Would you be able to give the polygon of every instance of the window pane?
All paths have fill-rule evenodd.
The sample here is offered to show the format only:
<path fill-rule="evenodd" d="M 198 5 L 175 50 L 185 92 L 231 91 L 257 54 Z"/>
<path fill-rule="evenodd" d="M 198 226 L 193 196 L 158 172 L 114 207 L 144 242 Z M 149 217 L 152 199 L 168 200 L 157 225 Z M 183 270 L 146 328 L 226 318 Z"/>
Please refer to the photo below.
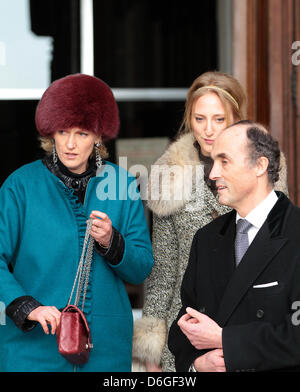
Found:
<path fill-rule="evenodd" d="M 0 2 L 0 88 L 46 88 L 50 81 L 50 66 L 52 42 L 51 37 L 37 37 L 31 30 L 29 0 L 10 0 Z"/>
<path fill-rule="evenodd" d="M 1 143 L 0 166 L 0 186 L 7 177 L 7 176 L 23 164 L 31 162 L 39 157 L 38 136 L 35 126 L 34 118 L 37 101 L 0 101 L 0 135 Z"/>
<path fill-rule="evenodd" d="M 96 0 L 94 4 L 94 37 L 95 75 L 103 79 L 112 87 L 185 87 L 191 84 L 194 78 L 203 72 L 217 68 L 216 7 L 216 0 L 205 1 L 193 0 L 177 3 L 158 0 L 120 0 L 100 1 Z"/>

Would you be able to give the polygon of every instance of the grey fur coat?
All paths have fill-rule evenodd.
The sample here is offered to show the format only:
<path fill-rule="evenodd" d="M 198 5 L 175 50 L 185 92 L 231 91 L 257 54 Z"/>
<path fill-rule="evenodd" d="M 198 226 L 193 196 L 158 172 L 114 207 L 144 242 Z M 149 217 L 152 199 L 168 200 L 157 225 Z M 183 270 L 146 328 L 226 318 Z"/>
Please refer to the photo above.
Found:
<path fill-rule="evenodd" d="M 142 318 L 135 321 L 133 343 L 133 371 L 145 371 L 144 365 L 145 361 L 161 364 L 163 371 L 175 371 L 174 360 L 166 344 L 168 332 L 181 307 L 180 290 L 182 279 L 188 262 L 191 244 L 194 235 L 198 229 L 209 223 L 216 217 L 229 211 L 228 207 L 220 205 L 210 189 L 203 180 L 203 165 L 200 160 L 198 152 L 193 144 L 195 140 L 193 134 L 185 134 L 172 144 L 155 164 L 160 168 L 159 174 L 160 180 L 154 182 L 154 173 L 152 169 L 149 180 L 149 196 L 148 206 L 153 213 L 153 230 L 152 239 L 155 263 L 151 273 L 145 283 L 145 298 Z M 285 159 L 282 153 L 280 177 L 275 189 L 280 190 L 287 194 L 286 168 Z M 161 178 L 171 167 L 175 168 L 167 190 L 169 194 L 165 195 L 166 189 L 161 184 Z M 184 165 L 192 170 L 193 178 L 202 176 L 200 182 L 192 181 L 189 175 L 183 176 L 175 170 L 184 166 Z"/>

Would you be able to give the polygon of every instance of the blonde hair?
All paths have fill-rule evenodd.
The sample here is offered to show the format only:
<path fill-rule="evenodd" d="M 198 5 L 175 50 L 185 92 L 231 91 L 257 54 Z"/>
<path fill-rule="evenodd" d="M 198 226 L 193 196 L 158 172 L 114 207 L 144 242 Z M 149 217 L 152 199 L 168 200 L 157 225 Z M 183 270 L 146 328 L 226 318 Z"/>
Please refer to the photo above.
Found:
<path fill-rule="evenodd" d="M 50 137 L 40 136 L 39 139 L 40 143 L 40 147 L 45 151 L 47 155 L 51 155 L 52 153 L 53 146 L 52 141 L 52 137 Z M 102 159 L 104 159 L 108 158 L 109 155 L 107 149 L 103 143 L 100 143 L 99 147 L 97 147 L 95 146 L 91 155 L 91 157 L 95 157 L 95 149 L 97 148 Z"/>
<path fill-rule="evenodd" d="M 191 123 L 193 107 L 194 103 L 199 97 L 211 92 L 215 93 L 220 99 L 224 106 L 226 123 L 227 126 L 231 125 L 230 118 L 230 114 L 232 111 L 234 121 L 238 121 L 246 119 L 246 103 L 247 105 L 246 95 L 240 83 L 234 78 L 231 75 L 216 71 L 212 72 L 208 72 L 204 73 L 195 79 L 188 91 L 185 106 L 185 110 L 183 120 L 178 133 L 180 135 L 186 133 L 193 132 Z"/>

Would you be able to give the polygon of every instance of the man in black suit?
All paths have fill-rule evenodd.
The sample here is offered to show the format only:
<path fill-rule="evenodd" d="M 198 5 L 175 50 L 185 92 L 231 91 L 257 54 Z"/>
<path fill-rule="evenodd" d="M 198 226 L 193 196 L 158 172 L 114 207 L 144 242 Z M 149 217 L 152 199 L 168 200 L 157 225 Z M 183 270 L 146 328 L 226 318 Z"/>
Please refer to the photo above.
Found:
<path fill-rule="evenodd" d="M 297 310 L 300 304 L 300 209 L 294 206 L 283 193 L 274 191 L 273 186 L 278 177 L 280 154 L 278 144 L 264 128 L 259 124 L 242 121 L 224 130 L 215 141 L 212 152 L 214 164 L 209 178 L 216 181 L 220 203 L 234 208 L 231 212 L 218 218 L 197 232 L 192 243 L 189 263 L 183 279 L 181 290 L 182 308 L 170 329 L 168 345 L 175 358 L 177 371 L 241 371 L 300 370 L 300 324 Z M 244 230 L 238 229 L 242 225 Z"/>

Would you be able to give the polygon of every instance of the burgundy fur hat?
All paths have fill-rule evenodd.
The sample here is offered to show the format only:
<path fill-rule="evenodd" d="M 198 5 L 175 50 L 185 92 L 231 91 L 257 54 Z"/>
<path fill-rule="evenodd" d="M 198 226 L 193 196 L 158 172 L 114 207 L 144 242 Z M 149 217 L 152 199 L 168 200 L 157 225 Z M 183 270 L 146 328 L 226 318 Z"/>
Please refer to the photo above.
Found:
<path fill-rule="evenodd" d="M 116 137 L 119 129 L 119 119 L 118 108 L 112 92 L 108 85 L 101 80 L 92 76 L 81 74 L 73 74 L 54 81 L 44 93 L 37 107 L 36 111 L 35 120 L 37 129 L 42 136 L 52 136 L 55 131 L 72 127 L 78 127 L 92 132 L 101 137 L 104 141 Z"/>

